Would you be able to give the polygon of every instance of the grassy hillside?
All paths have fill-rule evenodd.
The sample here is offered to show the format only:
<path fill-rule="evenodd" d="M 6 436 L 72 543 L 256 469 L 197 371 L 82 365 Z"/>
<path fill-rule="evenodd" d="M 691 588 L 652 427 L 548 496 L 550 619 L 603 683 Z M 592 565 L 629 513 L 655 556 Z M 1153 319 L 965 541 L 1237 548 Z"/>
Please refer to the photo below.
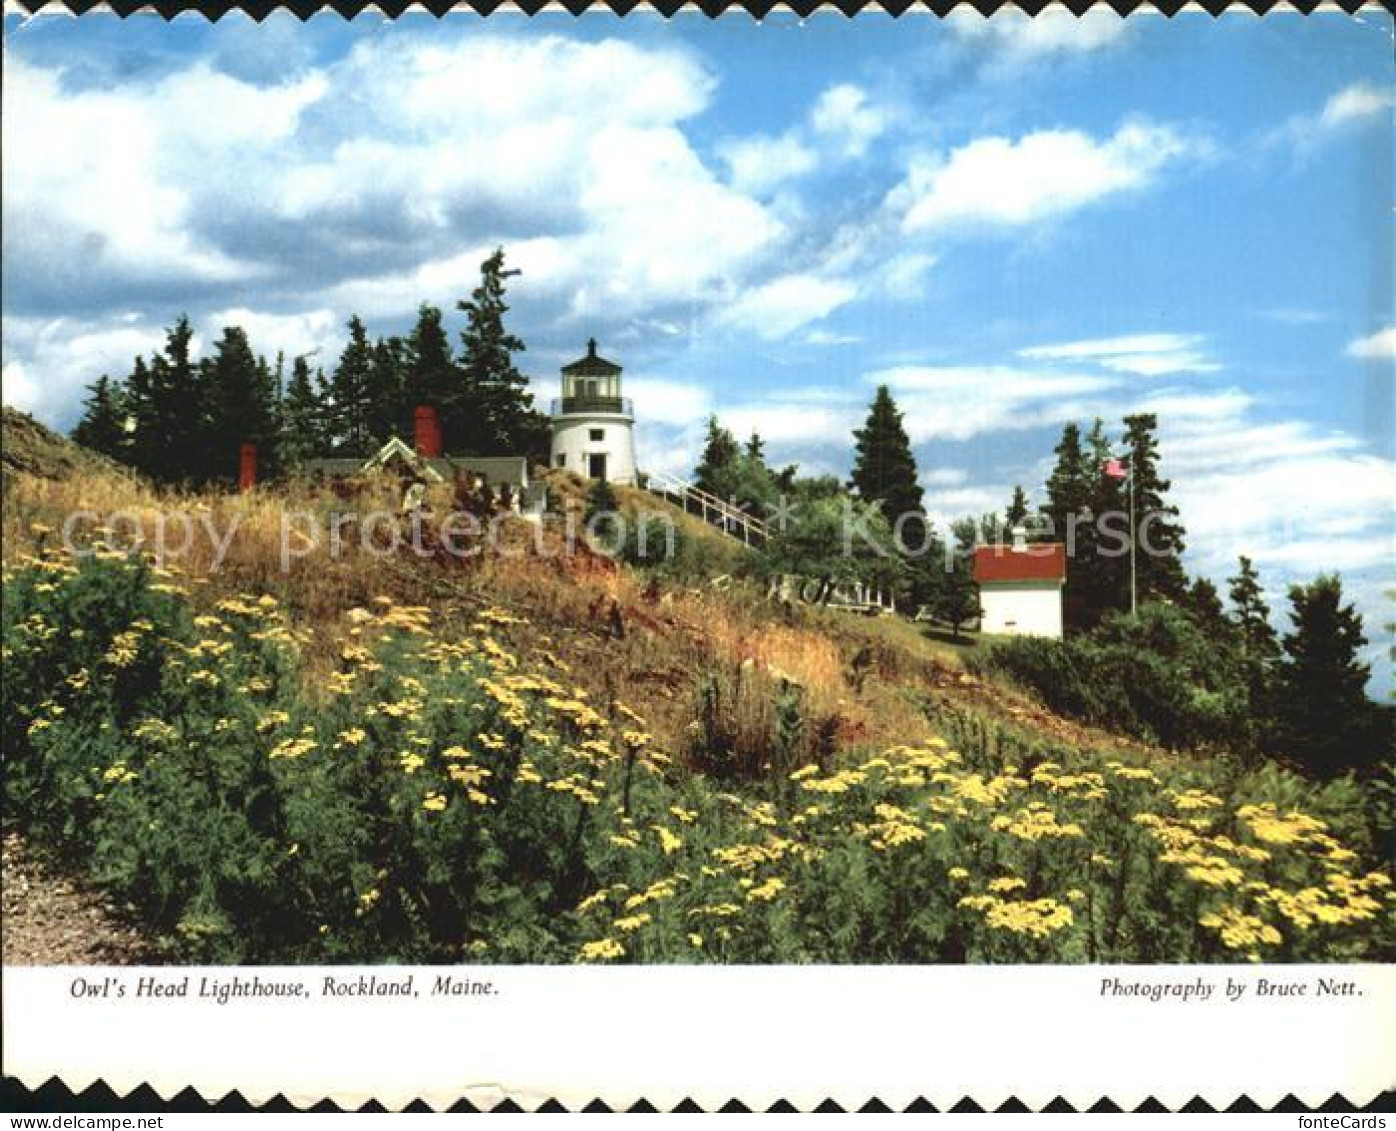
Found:
<path fill-rule="evenodd" d="M 136 906 L 172 957 L 233 960 L 764 961 L 1192 961 L 1248 956 L 1299 960 L 1391 955 L 1393 931 L 1389 875 L 1376 864 L 1364 799 L 1348 781 L 1319 788 L 1277 769 L 1247 770 L 1224 758 L 1186 759 L 1057 717 L 1020 693 L 962 670 L 956 651 L 906 622 L 773 604 L 745 574 L 745 550 L 681 513 L 689 571 L 638 572 L 517 521 L 504 523 L 500 542 L 464 559 L 433 548 L 388 550 L 384 526 L 348 523 L 337 555 L 324 534 L 335 511 L 395 512 L 396 488 L 367 482 L 354 498 L 301 485 L 237 495 L 163 496 L 37 432 L 48 458 L 8 477 L 4 518 L 6 807 L 33 837 L 63 845 L 95 881 Z M 66 516 L 81 509 L 101 516 L 82 527 L 96 553 L 74 557 L 58 541 Z M 556 481 L 564 507 L 581 507 L 581 484 Z M 429 501 L 438 517 L 449 504 L 443 489 Z M 221 555 L 206 531 L 229 535 Z M 148 542 L 129 552 L 136 524 Z"/>

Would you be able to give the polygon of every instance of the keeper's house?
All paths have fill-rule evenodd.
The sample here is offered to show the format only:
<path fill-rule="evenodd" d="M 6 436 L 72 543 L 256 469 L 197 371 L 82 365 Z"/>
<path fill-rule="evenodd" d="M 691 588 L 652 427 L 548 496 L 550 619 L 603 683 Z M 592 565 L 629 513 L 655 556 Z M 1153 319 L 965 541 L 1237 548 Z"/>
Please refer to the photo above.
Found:
<path fill-rule="evenodd" d="M 987 634 L 1040 636 L 1060 639 L 1063 634 L 1063 591 L 1066 579 L 1066 547 L 1059 543 L 1027 544 L 1024 529 L 1016 528 L 1011 545 L 982 546 L 975 549 L 973 575 L 979 587 L 982 612 L 980 631 Z"/>

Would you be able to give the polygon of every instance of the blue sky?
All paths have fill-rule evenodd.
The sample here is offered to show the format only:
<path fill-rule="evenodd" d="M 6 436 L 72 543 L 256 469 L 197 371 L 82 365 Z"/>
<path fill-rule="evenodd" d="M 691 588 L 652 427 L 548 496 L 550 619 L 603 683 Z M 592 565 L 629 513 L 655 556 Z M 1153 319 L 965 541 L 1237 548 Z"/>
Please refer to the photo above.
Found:
<path fill-rule="evenodd" d="M 774 459 L 845 474 L 850 438 L 877 383 L 888 382 L 906 413 L 933 513 L 945 517 L 1003 507 L 1015 482 L 1038 492 L 1063 422 L 1156 410 L 1165 464 L 1190 533 L 1189 567 L 1223 578 L 1240 552 L 1255 557 L 1278 605 L 1285 583 L 1336 568 L 1362 605 L 1379 664 L 1392 608 L 1380 595 L 1396 559 L 1393 262 L 1392 17 L 1373 9 L 1362 15 L 1057 17 L 777 18 L 541 17 L 271 21 L 7 17 L 4 105 L 4 399 L 60 427 L 74 421 L 85 383 L 158 346 L 163 325 L 187 310 L 206 344 L 231 320 L 247 327 L 258 350 L 336 355 L 351 311 L 379 334 L 404 330 L 421 300 L 452 308 L 495 243 L 524 271 L 513 287 L 513 326 L 530 344 L 523 361 L 544 398 L 589 334 L 624 367 L 640 419 L 640 461 L 656 471 L 691 468 L 709 411 L 742 434 L 759 428 Z"/>

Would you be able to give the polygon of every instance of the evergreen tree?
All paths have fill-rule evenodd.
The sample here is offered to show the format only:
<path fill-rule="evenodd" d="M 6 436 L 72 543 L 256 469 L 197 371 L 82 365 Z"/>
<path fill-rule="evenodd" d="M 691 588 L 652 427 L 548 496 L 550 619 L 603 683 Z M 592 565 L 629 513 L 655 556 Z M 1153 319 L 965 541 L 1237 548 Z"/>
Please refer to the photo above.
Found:
<path fill-rule="evenodd" d="M 1350 604 L 1344 605 L 1340 579 L 1326 574 L 1307 586 L 1290 586 L 1292 629 L 1283 642 L 1286 658 L 1281 671 L 1281 694 L 1278 705 L 1281 734 L 1289 753 L 1311 771 L 1326 777 L 1353 768 L 1365 768 L 1375 752 L 1369 746 L 1373 735 L 1375 711 L 1364 693 L 1370 669 L 1358 658 L 1366 642 L 1361 617 Z"/>
<path fill-rule="evenodd" d="M 257 444 L 258 476 L 265 477 L 274 474 L 278 468 L 276 407 L 273 374 L 263 359 L 254 355 L 245 331 L 240 326 L 225 327 L 208 366 L 207 397 L 210 441 L 206 466 L 210 477 L 234 482 L 238 476 L 240 446 L 247 441 Z"/>
<path fill-rule="evenodd" d="M 439 308 L 424 303 L 418 310 L 418 320 L 406 343 L 404 382 L 404 418 L 399 425 L 405 434 L 411 434 L 415 409 L 420 406 L 435 407 L 444 420 L 445 409 L 454 394 L 458 378 L 449 340 Z"/>
<path fill-rule="evenodd" d="M 405 421 L 410 423 L 411 409 L 407 404 L 405 395 L 407 359 L 407 345 L 400 337 L 379 338 L 374 346 L 369 373 L 369 380 L 365 395 L 365 418 L 371 446 L 380 446 L 391 437 L 400 433 L 410 441 L 413 434 L 412 427 L 403 428 Z"/>
<path fill-rule="evenodd" d="M 879 506 L 888 522 L 895 524 L 902 515 L 923 513 L 923 493 L 918 478 L 917 466 L 903 422 L 903 418 L 886 385 L 877 389 L 863 428 L 855 430 L 855 461 L 850 484 L 860 497 Z M 917 544 L 910 535 L 903 539 L 909 545 Z"/>
<path fill-rule="evenodd" d="M 1243 555 L 1239 558 L 1239 572 L 1228 580 L 1230 601 L 1232 606 L 1229 622 L 1244 675 L 1253 729 L 1262 734 L 1270 730 L 1275 708 L 1274 682 L 1276 669 L 1281 653 L 1277 634 L 1269 619 L 1270 609 L 1264 598 L 1257 573 L 1250 558 Z"/>
<path fill-rule="evenodd" d="M 1007 530 L 1011 533 L 1015 528 L 1026 525 L 1029 513 L 1029 502 L 1026 493 L 1021 485 L 1015 485 L 1013 495 L 1005 512 L 1005 523 Z"/>
<path fill-rule="evenodd" d="M 336 454 L 363 456 L 369 455 L 370 441 L 368 399 L 373 377 L 373 348 L 368 339 L 366 327 L 358 315 L 353 315 L 348 322 L 350 337 L 330 378 L 328 403 L 325 412 L 328 435 Z"/>
<path fill-rule="evenodd" d="M 135 424 L 130 455 L 134 466 L 161 483 L 202 478 L 207 438 L 204 423 L 204 388 L 191 353 L 193 331 L 187 316 L 181 315 L 167 332 L 164 351 L 154 356 L 148 368 L 139 358 L 128 385 L 131 412 Z"/>
<path fill-rule="evenodd" d="M 709 418 L 704 449 L 694 474 L 695 486 L 725 501 L 731 500 L 736 493 L 739 474 L 739 448 L 731 432 L 721 426 L 715 414 Z"/>
<path fill-rule="evenodd" d="M 1105 467 L 1116 456 L 1102 419 L 1096 418 L 1086 440 L 1089 521 L 1078 529 L 1078 554 L 1084 617 L 1087 624 L 1096 625 L 1107 612 L 1127 609 L 1129 604 L 1128 519 L 1128 503 L 1124 481 L 1106 474 Z M 1109 524 L 1104 529 L 1118 531 L 1126 537 L 1121 541 L 1102 537 L 1102 523 Z"/>
<path fill-rule="evenodd" d="M 1217 587 L 1209 578 L 1197 577 L 1186 591 L 1183 603 L 1188 614 L 1218 647 L 1223 646 L 1231 636 L 1231 625 L 1226 617 Z"/>
<path fill-rule="evenodd" d="M 113 459 L 122 460 L 127 458 L 128 439 L 123 390 L 120 382 L 114 382 L 104 373 L 89 388 L 89 397 L 84 401 L 84 414 L 70 434 L 74 442 Z"/>
<path fill-rule="evenodd" d="M 1046 484 L 1047 502 L 1040 507 L 1040 511 L 1049 521 L 1048 534 L 1052 540 L 1061 542 L 1076 541 L 1072 531 L 1084 525 L 1082 517 L 1090 506 L 1093 490 L 1093 478 L 1090 471 L 1088 458 L 1084 450 L 1079 426 L 1069 422 L 1063 429 L 1061 438 L 1054 450 L 1057 460 Z"/>
<path fill-rule="evenodd" d="M 323 435 L 320 401 L 313 384 L 308 363 L 304 356 L 297 356 L 293 362 L 291 379 L 283 399 L 282 414 L 282 453 L 285 464 L 293 466 L 322 454 L 328 448 Z"/>
<path fill-rule="evenodd" d="M 1067 549 L 1067 575 L 1064 593 L 1064 622 L 1068 628 L 1079 629 L 1092 625 L 1089 596 L 1092 588 L 1091 568 L 1094 561 L 1096 545 L 1091 520 L 1095 479 L 1078 424 L 1068 423 L 1063 430 L 1061 438 L 1054 450 L 1057 460 L 1046 484 L 1047 501 L 1039 510 L 1046 520 L 1045 537 L 1065 544 Z"/>
<path fill-rule="evenodd" d="M 618 499 L 610 482 L 604 479 L 598 479 L 591 482 L 586 499 L 585 521 L 588 529 L 604 548 L 617 549 L 617 520 L 620 508 Z"/>
<path fill-rule="evenodd" d="M 1172 483 L 1158 473 L 1159 451 L 1156 435 L 1157 417 L 1153 414 L 1135 414 L 1125 418 L 1125 443 L 1133 485 L 1137 540 L 1135 569 L 1140 603 L 1153 597 L 1180 601 L 1187 583 L 1180 556 L 1185 547 L 1185 531 L 1177 519 L 1178 509 L 1165 500 Z"/>
<path fill-rule="evenodd" d="M 980 523 L 974 518 L 960 519 L 951 526 L 955 540 L 954 553 L 935 607 L 938 617 L 951 625 L 952 637 L 958 641 L 963 625 L 982 616 L 978 586 L 973 579 L 973 559 Z"/>
<path fill-rule="evenodd" d="M 519 272 L 505 270 L 505 252 L 499 247 L 481 266 L 481 282 L 469 299 L 458 302 L 458 308 L 467 315 L 467 326 L 462 332 L 461 381 L 447 409 L 447 433 L 452 443 L 478 455 L 513 451 L 539 458 L 548 448 L 548 419 L 532 408 L 533 398 L 527 391 L 528 378 L 515 367 L 513 355 L 526 349 L 522 340 L 505 329 L 504 317 L 510 308 L 505 301 L 506 279 Z"/>
<path fill-rule="evenodd" d="M 753 431 L 746 444 L 745 453 L 746 458 L 764 466 L 765 462 L 765 442 L 758 432 Z"/>
<path fill-rule="evenodd" d="M 1232 605 L 1231 621 L 1236 631 L 1241 653 L 1249 660 L 1270 664 L 1279 657 L 1280 649 L 1276 632 L 1269 619 L 1270 609 L 1264 598 L 1258 575 L 1250 558 L 1243 555 L 1239 557 L 1238 573 L 1228 580 L 1230 601 Z"/>

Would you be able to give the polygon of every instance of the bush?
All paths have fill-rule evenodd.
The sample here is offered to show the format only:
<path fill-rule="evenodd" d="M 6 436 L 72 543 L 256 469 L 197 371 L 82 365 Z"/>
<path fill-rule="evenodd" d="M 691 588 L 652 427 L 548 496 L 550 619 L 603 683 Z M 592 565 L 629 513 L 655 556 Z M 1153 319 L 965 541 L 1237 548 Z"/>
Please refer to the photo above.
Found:
<path fill-rule="evenodd" d="M 1256 775 L 1219 761 L 1194 770 L 1139 765 L 1030 742 L 970 714 L 937 720 L 949 736 L 877 752 L 832 751 L 832 730 L 808 713 L 797 685 L 746 672 L 707 684 L 695 728 L 696 773 L 659 748 L 638 715 L 619 701 L 592 702 L 557 660 L 514 655 L 496 637 L 518 618 L 487 608 L 461 637 L 436 636 L 428 610 L 382 599 L 351 612 L 335 672 L 307 687 L 300 655 L 303 640 L 271 597 L 242 595 L 196 615 L 177 583 L 136 562 L 108 554 L 81 563 L 31 562 L 6 578 L 3 629 L 6 808 L 36 836 L 61 845 L 116 897 L 133 904 L 175 957 L 206 962 L 492 961 L 799 962 L 1332 960 L 1393 957 L 1390 876 L 1365 864 L 1373 849 L 1358 787 L 1346 780 L 1318 790 L 1275 768 Z"/>
<path fill-rule="evenodd" d="M 976 673 L 1001 672 L 1039 696 L 1052 710 L 1176 749 L 1248 747 L 1254 737 L 1243 670 L 1227 646 L 1210 640 L 1181 610 L 1169 605 L 1147 604 L 1136 615 L 1111 613 L 1093 633 L 1060 640 L 1026 637 L 1000 641 L 968 657 L 967 662 Z"/>

